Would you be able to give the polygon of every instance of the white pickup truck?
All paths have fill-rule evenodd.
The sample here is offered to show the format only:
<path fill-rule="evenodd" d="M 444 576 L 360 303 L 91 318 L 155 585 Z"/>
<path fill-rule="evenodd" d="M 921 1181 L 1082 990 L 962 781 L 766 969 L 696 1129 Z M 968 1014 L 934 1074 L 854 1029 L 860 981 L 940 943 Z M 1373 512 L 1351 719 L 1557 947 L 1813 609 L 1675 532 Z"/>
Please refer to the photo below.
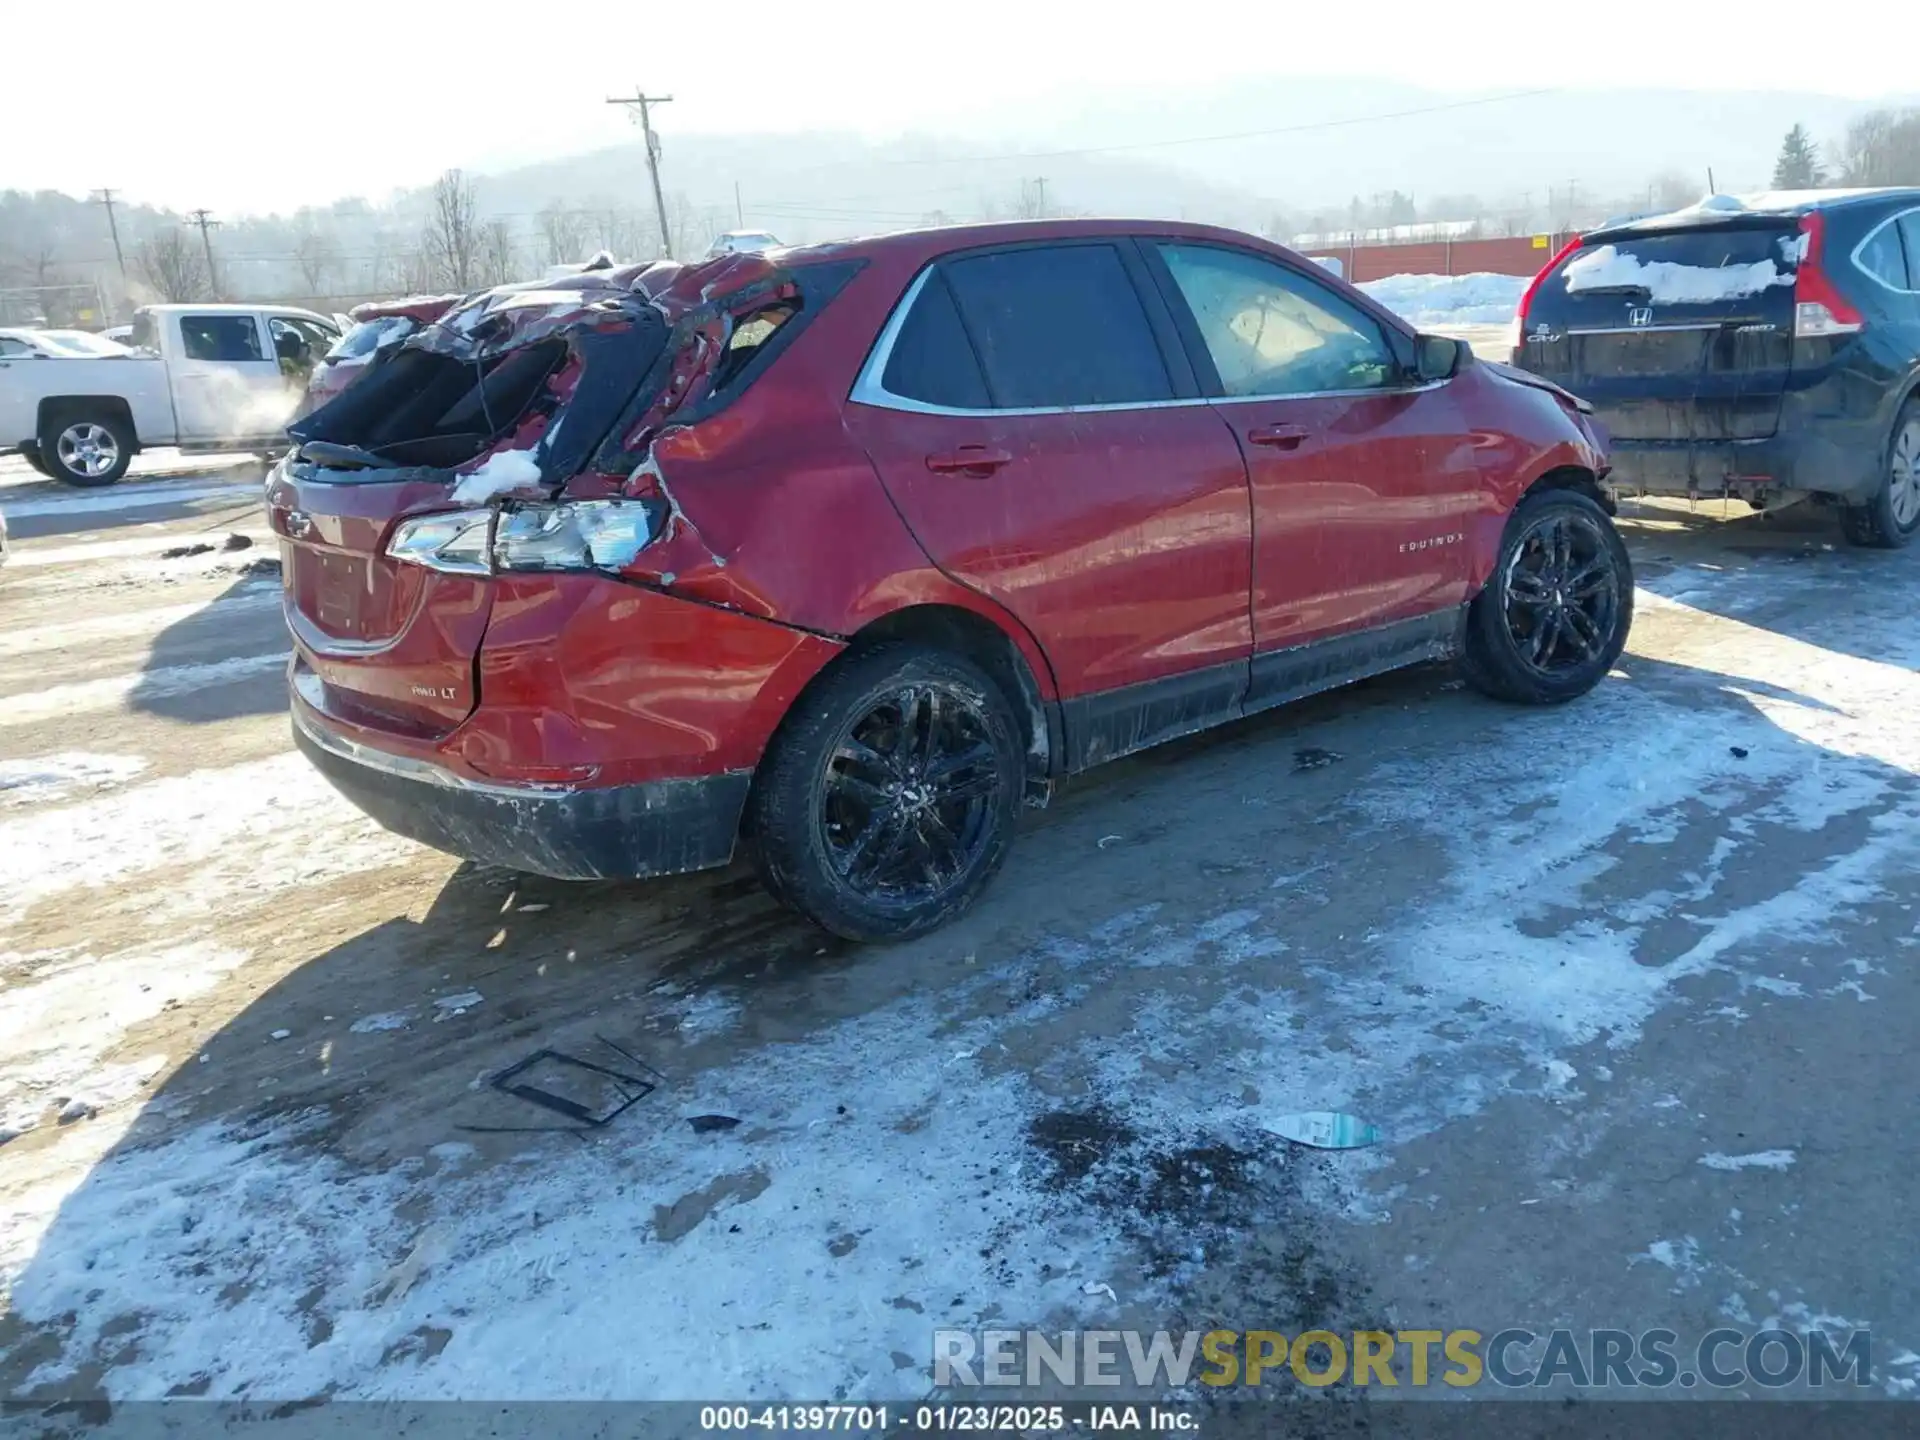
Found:
<path fill-rule="evenodd" d="M 17 450 L 46 475 L 74 485 L 101 486 L 119 480 L 138 449 L 172 445 L 188 451 L 271 451 L 285 444 L 283 429 L 302 397 L 311 367 L 341 338 L 338 324 L 314 312 L 290 307 L 206 304 L 154 306 L 138 311 L 129 341 L 134 353 L 96 358 L 63 358 L 45 355 L 0 355 L 0 453 Z"/>

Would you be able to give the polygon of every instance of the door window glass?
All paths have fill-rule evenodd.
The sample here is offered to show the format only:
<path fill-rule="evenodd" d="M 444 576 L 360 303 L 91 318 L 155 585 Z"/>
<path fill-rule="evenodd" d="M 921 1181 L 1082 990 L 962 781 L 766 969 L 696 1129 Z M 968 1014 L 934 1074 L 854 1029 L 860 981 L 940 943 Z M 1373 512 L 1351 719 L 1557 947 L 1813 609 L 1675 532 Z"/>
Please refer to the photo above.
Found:
<path fill-rule="evenodd" d="M 185 355 L 189 360 L 234 363 L 265 360 L 257 323 L 252 315 L 189 315 L 182 316 L 180 321 Z"/>
<path fill-rule="evenodd" d="M 975 344 L 993 405 L 998 408 L 1046 408 L 1148 402 L 1173 398 L 1167 369 L 1138 293 L 1117 250 L 1107 243 L 1001 251 L 969 256 L 942 264 L 960 315 Z"/>
<path fill-rule="evenodd" d="M 1164 244 L 1158 247 L 1195 320 L 1227 396 L 1279 396 L 1383 388 L 1396 382 L 1399 373 L 1379 326 L 1361 310 L 1289 268 L 1248 253 L 1209 246 Z"/>

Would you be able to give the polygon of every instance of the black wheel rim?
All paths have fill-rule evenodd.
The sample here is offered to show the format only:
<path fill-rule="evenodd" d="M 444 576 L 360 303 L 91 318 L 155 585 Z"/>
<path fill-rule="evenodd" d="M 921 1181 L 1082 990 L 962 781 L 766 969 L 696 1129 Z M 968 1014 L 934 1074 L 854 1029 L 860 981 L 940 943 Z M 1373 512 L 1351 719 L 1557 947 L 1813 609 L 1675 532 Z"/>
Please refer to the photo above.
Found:
<path fill-rule="evenodd" d="M 1600 525 L 1586 516 L 1561 514 L 1544 517 L 1528 529 L 1510 555 L 1502 581 L 1507 629 L 1521 663 L 1542 676 L 1559 676 L 1589 667 L 1604 656 L 1615 633 L 1620 611 L 1620 576 L 1612 546 Z"/>
<path fill-rule="evenodd" d="M 993 839 L 995 812 L 1003 778 L 986 717 L 973 699 L 948 686 L 910 685 L 877 703 L 848 728 L 829 758 L 823 793 L 824 838 L 835 872 L 848 887 L 871 898 L 907 904 L 935 897 L 953 888 L 974 866 Z"/>

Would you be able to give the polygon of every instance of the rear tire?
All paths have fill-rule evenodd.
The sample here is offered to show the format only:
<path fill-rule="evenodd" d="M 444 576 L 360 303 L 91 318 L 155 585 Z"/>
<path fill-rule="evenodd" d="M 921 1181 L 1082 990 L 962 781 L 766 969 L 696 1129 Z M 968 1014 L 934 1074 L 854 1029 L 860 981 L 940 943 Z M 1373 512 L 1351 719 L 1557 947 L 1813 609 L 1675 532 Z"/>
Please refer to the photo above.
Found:
<path fill-rule="evenodd" d="M 888 643 L 847 658 L 801 697 L 776 736 L 756 778 L 746 817 L 747 844 L 764 884 L 777 898 L 834 934 L 856 941 L 897 941 L 928 933 L 969 908 L 1002 864 L 1013 833 L 1024 785 L 1025 749 L 1009 702 L 989 676 L 965 659 L 922 644 Z"/>
<path fill-rule="evenodd" d="M 1847 542 L 1867 548 L 1895 549 L 1905 547 L 1920 530 L 1920 404 L 1910 398 L 1902 408 L 1892 430 L 1882 481 L 1874 497 L 1863 505 L 1844 505 L 1841 510 L 1841 527 Z"/>
<path fill-rule="evenodd" d="M 1484 694 L 1518 704 L 1559 704 L 1586 694 L 1607 674 L 1623 650 L 1632 622 L 1633 578 L 1630 558 L 1610 518 L 1596 501 L 1575 489 L 1548 489 L 1525 496 L 1509 518 L 1493 574 L 1470 606 L 1460 667 L 1463 677 Z"/>
<path fill-rule="evenodd" d="M 90 488 L 113 484 L 126 473 L 136 447 L 132 428 L 124 419 L 97 411 L 73 409 L 48 415 L 39 439 L 40 456 L 51 478 L 67 484 Z"/>

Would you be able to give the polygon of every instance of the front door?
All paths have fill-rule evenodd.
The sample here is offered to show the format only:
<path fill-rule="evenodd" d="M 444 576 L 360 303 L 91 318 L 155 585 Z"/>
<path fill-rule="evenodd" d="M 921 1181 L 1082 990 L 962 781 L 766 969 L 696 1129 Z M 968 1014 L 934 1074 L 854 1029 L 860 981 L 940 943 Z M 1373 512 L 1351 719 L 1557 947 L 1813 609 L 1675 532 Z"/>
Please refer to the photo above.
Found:
<path fill-rule="evenodd" d="M 200 445 L 229 441 L 264 440 L 278 436 L 291 414 L 290 390 L 265 336 L 259 316 L 248 313 L 174 313 L 176 347 L 168 361 L 181 443 Z"/>
<path fill-rule="evenodd" d="M 1422 383 L 1406 375 L 1378 322 L 1313 275 L 1266 255 L 1212 243 L 1162 241 L 1152 244 L 1200 359 L 1211 362 L 1217 410 L 1243 448 L 1252 481 L 1254 524 L 1253 624 L 1257 652 L 1275 651 L 1441 612 L 1465 602 L 1470 580 L 1465 536 L 1480 482 L 1472 444 L 1445 384 Z"/>
<path fill-rule="evenodd" d="M 1246 469 L 1232 437 L 1196 393 L 1184 357 L 1173 353 L 1164 310 L 1157 330 L 1147 306 L 1158 303 L 1128 242 L 1106 240 L 997 249 L 950 258 L 922 272 L 853 393 L 848 419 L 913 533 L 942 571 L 1000 602 L 1031 631 L 1049 658 L 1067 717 L 1070 763 L 1093 763 L 1234 714 L 1244 696 L 1252 638 L 1248 607 L 1252 541 Z"/>

